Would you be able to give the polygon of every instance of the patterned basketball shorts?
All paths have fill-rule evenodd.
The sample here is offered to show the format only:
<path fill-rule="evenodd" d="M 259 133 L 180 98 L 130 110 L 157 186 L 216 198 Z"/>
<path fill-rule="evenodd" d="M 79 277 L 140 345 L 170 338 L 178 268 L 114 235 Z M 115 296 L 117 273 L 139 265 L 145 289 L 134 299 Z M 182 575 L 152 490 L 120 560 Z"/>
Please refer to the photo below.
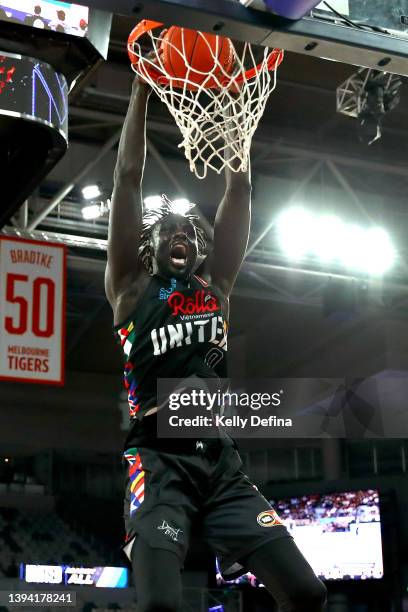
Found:
<path fill-rule="evenodd" d="M 123 462 L 126 469 L 124 511 L 126 533 L 125 552 L 130 560 L 135 536 L 142 537 L 154 548 L 165 549 L 176 552 L 182 566 L 188 549 L 192 524 L 198 518 L 202 521 L 204 538 L 217 556 L 223 576 L 233 577 L 231 569 L 234 565 L 233 575 L 242 574 L 242 566 L 235 564 L 267 541 L 283 537 L 292 537 L 273 508 L 243 472 L 242 462 L 231 438 L 225 440 L 201 441 L 183 441 L 183 453 L 179 453 L 180 446 L 164 450 L 147 446 L 130 448 L 124 453 Z"/>

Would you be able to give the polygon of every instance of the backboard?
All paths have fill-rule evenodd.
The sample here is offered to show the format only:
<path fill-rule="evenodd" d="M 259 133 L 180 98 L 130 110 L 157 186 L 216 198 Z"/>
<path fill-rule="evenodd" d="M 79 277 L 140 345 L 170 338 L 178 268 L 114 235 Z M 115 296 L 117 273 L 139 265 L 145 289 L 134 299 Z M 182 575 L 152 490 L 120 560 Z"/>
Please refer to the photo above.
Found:
<path fill-rule="evenodd" d="M 208 32 L 215 32 L 233 39 L 271 47 L 278 47 L 291 51 L 408 76 L 408 0 L 327 0 L 329 4 L 352 21 L 360 22 L 354 27 L 334 14 L 322 3 L 311 14 L 297 21 L 291 21 L 259 9 L 258 0 L 251 6 L 245 6 L 238 0 L 84 0 L 83 4 L 96 8 L 121 14 L 134 16 L 135 22 L 145 18 Z"/>

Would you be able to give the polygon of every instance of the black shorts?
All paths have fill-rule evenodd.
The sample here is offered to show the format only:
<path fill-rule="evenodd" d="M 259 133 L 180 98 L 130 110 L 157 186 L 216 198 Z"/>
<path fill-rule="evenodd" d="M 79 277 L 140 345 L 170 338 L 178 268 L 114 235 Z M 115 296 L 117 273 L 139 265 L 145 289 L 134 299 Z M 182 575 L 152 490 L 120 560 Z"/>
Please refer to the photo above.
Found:
<path fill-rule="evenodd" d="M 126 485 L 124 507 L 126 538 L 124 549 L 130 560 L 131 547 L 135 536 L 143 537 L 151 547 L 170 550 L 177 554 L 182 567 L 188 549 L 192 523 L 197 519 L 202 520 L 204 538 L 217 556 L 221 571 L 225 577 L 231 578 L 242 573 L 242 567 L 238 562 L 268 540 L 291 536 L 270 504 L 242 471 L 242 463 L 233 440 L 227 437 L 222 440 L 209 440 L 205 441 L 185 440 L 169 441 L 157 440 L 146 447 L 146 440 L 141 439 L 144 445 L 127 449 L 123 457 Z"/>

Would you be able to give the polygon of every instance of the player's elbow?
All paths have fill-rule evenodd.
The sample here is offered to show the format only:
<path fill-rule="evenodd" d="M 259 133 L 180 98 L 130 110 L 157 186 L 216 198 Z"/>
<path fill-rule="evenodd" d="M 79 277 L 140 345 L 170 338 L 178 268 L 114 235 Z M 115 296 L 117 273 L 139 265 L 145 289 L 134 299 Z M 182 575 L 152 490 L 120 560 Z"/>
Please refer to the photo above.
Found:
<path fill-rule="evenodd" d="M 134 164 L 130 164 L 118 163 L 115 168 L 114 175 L 114 186 L 123 185 L 127 185 L 140 186 L 142 181 L 143 175 L 143 167 L 139 167 Z"/>
<path fill-rule="evenodd" d="M 250 216 L 251 212 L 252 188 L 250 184 L 244 182 L 241 184 L 236 183 L 231 186 L 227 186 L 224 201 L 229 202 L 234 215 L 237 214 L 239 219 L 243 219 L 242 215 L 246 214 Z"/>
<path fill-rule="evenodd" d="M 250 198 L 252 189 L 252 184 L 250 178 L 247 174 L 241 173 L 237 173 L 232 175 L 227 184 L 227 192 L 236 195 L 241 194 Z"/>

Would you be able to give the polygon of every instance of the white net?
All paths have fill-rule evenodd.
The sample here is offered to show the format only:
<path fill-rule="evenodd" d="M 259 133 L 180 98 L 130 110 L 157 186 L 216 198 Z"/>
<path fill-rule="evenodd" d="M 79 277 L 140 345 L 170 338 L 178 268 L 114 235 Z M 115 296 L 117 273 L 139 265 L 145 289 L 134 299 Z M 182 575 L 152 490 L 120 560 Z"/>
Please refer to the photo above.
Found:
<path fill-rule="evenodd" d="M 148 83 L 168 108 L 180 130 L 183 138 L 180 144 L 190 165 L 190 170 L 200 179 L 205 178 L 209 168 L 220 174 L 227 166 L 234 172 L 245 172 L 248 168 L 252 137 L 264 112 L 268 98 L 276 86 L 277 68 L 283 56 L 282 50 L 263 49 L 258 60 L 250 43 L 245 43 L 240 51 L 229 41 L 233 54 L 233 63 L 228 67 L 219 60 L 221 47 L 226 40 L 218 36 L 210 43 L 207 36 L 201 32 L 197 33 L 211 57 L 211 72 L 202 72 L 189 64 L 182 34 L 180 48 L 169 40 L 165 43 L 171 46 L 172 57 L 181 58 L 186 67 L 185 74 L 175 76 L 167 71 L 163 57 L 162 35 L 149 30 L 147 34 L 153 49 L 146 57 L 138 40 L 129 43 L 129 53 L 131 57 L 133 70 Z"/>

